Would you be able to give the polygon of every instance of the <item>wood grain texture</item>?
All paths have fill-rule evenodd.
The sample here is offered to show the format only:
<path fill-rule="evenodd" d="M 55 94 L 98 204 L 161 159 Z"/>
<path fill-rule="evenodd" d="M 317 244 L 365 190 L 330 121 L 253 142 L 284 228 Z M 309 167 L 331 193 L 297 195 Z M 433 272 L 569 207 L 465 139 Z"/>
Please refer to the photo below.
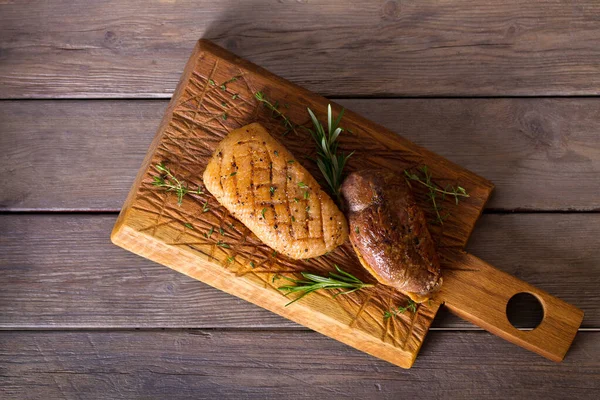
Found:
<path fill-rule="evenodd" d="M 299 328 L 299 326 L 274 314 L 116 247 L 109 242 L 108 237 L 116 215 L 88 215 L 48 214 L 44 215 L 0 215 L 0 240 L 3 250 L 0 259 L 0 281 L 4 283 L 0 295 L 0 329 L 119 328 Z M 597 239 L 600 235 L 600 215 L 576 214 L 517 214 L 513 215 L 483 215 L 467 250 L 504 270 L 586 311 L 583 328 L 600 328 L 600 311 L 597 306 L 600 296 L 597 289 L 600 285 L 600 255 L 597 251 Z M 434 320 L 433 328 L 470 329 L 474 326 L 445 312 Z M 527 309 L 521 309 L 518 316 L 522 327 L 531 327 L 535 318 Z"/>
<path fill-rule="evenodd" d="M 155 328 L 251 328 L 304 329 L 272 313 L 116 247 L 107 240 L 117 215 L 89 215 L 47 214 L 43 215 L 0 215 L 0 242 L 3 250 L 0 256 L 0 281 L 3 285 L 0 295 L 0 329 Z M 600 235 L 600 214 L 517 214 L 513 215 L 483 215 L 467 249 L 503 270 L 585 310 L 584 328 L 600 328 L 600 311 L 597 306 L 600 296 L 597 289 L 600 285 L 600 255 L 597 251 L 597 239 Z M 442 311 L 434 321 L 433 328 L 471 329 L 475 326 Z M 523 327 L 532 327 L 535 319 L 528 309 L 519 309 L 517 317 Z"/>
<path fill-rule="evenodd" d="M 568 2 L 538 0 L 531 3 L 475 1 L 353 1 L 337 4 L 321 1 L 224 1 L 30 1 L 26 3 L 0 0 L 0 98 L 170 97 L 188 53 L 198 37 L 214 37 L 218 43 L 310 89 L 332 96 L 598 95 L 598 4 L 591 0 Z M 0 397 L 5 398 L 266 398 L 289 398 L 289 387 L 298 397 L 415 398 L 595 398 L 599 388 L 597 333 L 580 332 L 564 364 L 557 366 L 484 333 L 432 332 L 413 370 L 404 371 L 309 332 L 235 332 L 215 344 L 198 345 L 185 340 L 195 334 L 216 337 L 214 332 L 0 332 Z M 0 226 L 0 329 L 206 327 L 302 329 L 282 318 L 116 248 L 105 240 L 115 217 L 108 215 L 1 215 Z M 497 183 L 498 189 L 489 206 L 498 210 L 598 210 L 598 104 L 596 99 L 531 99 L 343 100 L 339 102 Z M 119 209 L 166 105 L 166 101 L 12 102 L 0 102 L 0 210 L 96 211 Z M 584 328 L 599 328 L 597 222 L 594 215 L 484 215 L 469 246 L 471 251 L 495 265 L 587 310 Z M 468 329 L 469 325 L 445 313 L 432 326 Z M 296 355 L 308 351 L 307 359 Z"/>
<path fill-rule="evenodd" d="M 191 1 L 99 0 L 93 2 L 66 0 L 48 2 L 37 0 L 22 6 L 21 2 L 4 1 L 0 6 L 0 91 L 2 98 L 101 97 L 169 97 L 175 88 L 184 64 L 197 39 L 202 37 L 213 39 L 230 50 L 307 88 L 325 95 L 355 96 L 598 95 L 600 87 L 599 4 L 594 0 L 567 2 L 548 0 L 490 2 L 486 0 L 396 0 L 354 0 L 338 3 L 323 1 Z"/>
<path fill-rule="evenodd" d="M 278 253 L 263 243 L 209 193 L 202 192 L 191 195 L 184 202 L 174 201 L 175 193 L 155 187 L 156 165 L 165 164 L 176 177 L 193 187 L 203 186 L 201 176 L 221 142 L 231 131 L 257 121 L 303 164 L 315 178 L 321 176 L 318 168 L 305 160 L 317 157 L 313 148 L 305 146 L 311 141 L 310 133 L 299 127 L 311 124 L 305 108 L 310 107 L 320 119 L 328 106 L 328 100 L 293 84 L 245 60 L 206 40 L 200 40 L 192 53 L 165 114 L 112 232 L 111 239 L 114 244 L 260 306 L 356 348 L 406 368 L 412 365 L 441 301 L 434 297 L 429 302 L 419 304 L 413 313 L 398 314 L 393 318 L 383 318 L 387 310 L 407 304 L 408 297 L 388 286 L 377 284 L 367 290 L 350 292 L 343 297 L 331 292 L 317 292 L 288 308 L 289 299 L 279 289 L 282 279 L 297 279 L 304 270 L 326 276 L 335 264 L 364 282 L 372 280 L 361 265 L 349 242 L 319 257 L 295 261 Z M 460 185 L 469 193 L 469 197 L 460 202 L 445 201 L 444 210 L 448 215 L 442 226 L 433 224 L 429 228 L 440 252 L 450 248 L 459 249 L 464 246 L 493 189 L 492 183 L 348 110 L 344 115 L 344 136 L 340 137 L 338 152 L 348 154 L 354 149 L 353 163 L 347 165 L 346 171 L 376 168 L 399 174 L 426 164 L 433 179 L 439 186 Z M 299 126 L 291 131 L 274 117 L 272 112 L 253 96 L 258 92 L 285 108 L 285 116 Z M 427 203 L 427 188 L 415 184 L 413 191 L 417 202 Z M 316 229 L 323 229 L 324 213 L 318 211 Z M 427 218 L 435 220 L 435 211 L 424 207 Z M 201 234 L 218 226 L 219 235 Z M 221 178 L 236 182 L 237 176 L 229 174 Z M 333 103 L 334 114 L 340 113 L 340 107 Z M 253 196 L 258 197 L 259 185 L 255 185 Z"/>
<path fill-rule="evenodd" d="M 412 370 L 403 370 L 312 332 L 208 331 L 168 332 L 0 332 L 0 365 L 3 399 L 43 398 L 180 399 L 194 398 L 205 399 L 281 399 L 347 398 L 352 399 L 432 399 L 457 399 L 483 396 L 487 399 L 562 399 L 567 398 L 594 399 L 600 387 L 600 332 L 582 332 L 577 338 L 572 350 L 563 364 L 555 364 L 482 332 L 432 332 L 424 347 L 421 355 Z"/>
<path fill-rule="evenodd" d="M 553 296 L 546 292 L 502 271 L 497 269 L 471 254 L 461 252 L 443 261 L 451 267 L 445 269 L 444 283 L 437 297 L 443 299 L 445 306 L 456 315 L 502 338 L 557 362 L 563 360 L 575 337 L 584 317 L 582 310 Z M 532 294 L 539 302 L 544 313 L 539 325 L 530 331 L 517 330 L 507 318 L 508 304 L 512 297 L 521 293 Z"/>
<path fill-rule="evenodd" d="M 166 107 L 166 103 L 144 102 L 67 101 L 21 102 L 0 102 L 0 147 L 6 152 L 0 159 L 0 208 L 5 211 L 34 210 L 59 211 L 63 210 L 98 211 L 119 208 L 129 189 Z"/>
<path fill-rule="evenodd" d="M 600 210 L 600 198 L 596 193 L 600 183 L 600 145 L 598 139 L 600 128 L 600 98 L 560 99 L 533 99 L 435 99 L 339 100 L 340 104 L 385 126 L 395 132 L 493 181 L 497 187 L 487 207 L 500 210 Z M 166 101 L 45 101 L 0 101 L 0 148 L 4 149 L 4 156 L 0 158 L 0 209 L 8 211 L 31 210 L 119 210 L 132 182 L 166 107 Z"/>

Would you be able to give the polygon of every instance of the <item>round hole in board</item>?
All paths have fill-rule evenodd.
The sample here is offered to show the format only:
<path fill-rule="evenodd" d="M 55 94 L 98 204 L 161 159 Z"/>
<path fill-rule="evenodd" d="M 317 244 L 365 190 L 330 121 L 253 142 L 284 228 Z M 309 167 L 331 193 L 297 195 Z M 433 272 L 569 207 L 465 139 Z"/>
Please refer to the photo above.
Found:
<path fill-rule="evenodd" d="M 529 328 L 534 329 L 540 324 L 544 317 L 544 310 L 542 305 L 537 297 L 530 293 L 522 292 L 514 295 L 507 303 L 506 312 L 509 322 L 516 328 Z"/>

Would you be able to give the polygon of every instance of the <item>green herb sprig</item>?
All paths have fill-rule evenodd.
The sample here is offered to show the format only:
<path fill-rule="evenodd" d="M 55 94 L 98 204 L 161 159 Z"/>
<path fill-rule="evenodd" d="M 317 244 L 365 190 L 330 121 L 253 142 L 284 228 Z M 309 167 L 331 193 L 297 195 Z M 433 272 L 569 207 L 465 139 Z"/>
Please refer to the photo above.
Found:
<path fill-rule="evenodd" d="M 296 285 L 288 285 L 279 287 L 278 290 L 286 292 L 286 296 L 292 293 L 303 293 L 285 305 L 287 306 L 299 300 L 305 296 L 317 290 L 323 289 L 327 290 L 338 289 L 349 289 L 335 294 L 334 297 L 341 294 L 348 294 L 364 288 L 373 287 L 374 285 L 363 282 L 349 273 L 344 271 L 335 265 L 337 273 L 329 272 L 329 277 L 325 277 L 305 272 L 300 272 L 304 279 L 296 279 L 285 277 L 283 278 L 294 283 Z"/>
<path fill-rule="evenodd" d="M 344 109 L 342 109 L 337 118 L 333 118 L 331 105 L 329 103 L 328 107 L 327 132 L 309 107 L 307 110 L 313 123 L 313 129 L 309 129 L 311 135 L 316 143 L 318 157 L 316 161 L 319 168 L 337 201 L 339 205 L 343 204 L 341 193 L 342 175 L 343 169 L 347 162 L 354 152 L 347 155 L 337 153 L 338 147 L 338 138 L 343 129 L 339 125 L 344 113 Z"/>
<path fill-rule="evenodd" d="M 402 314 L 406 312 L 408 310 L 412 312 L 413 314 L 416 313 L 417 309 L 417 304 L 413 300 L 409 299 L 407 305 L 405 306 L 400 306 L 395 309 L 388 311 L 387 310 L 384 314 L 384 319 L 388 319 L 388 318 L 397 316 L 398 314 Z"/>
<path fill-rule="evenodd" d="M 153 185 L 157 187 L 161 187 L 166 189 L 166 191 L 175 191 L 177 195 L 178 205 L 181 206 L 184 196 L 189 193 L 200 195 L 204 193 L 200 186 L 195 190 L 189 189 L 187 183 L 180 180 L 166 167 L 164 163 L 155 164 L 155 169 L 161 174 L 153 177 Z"/>
<path fill-rule="evenodd" d="M 220 87 L 222 90 L 226 90 L 227 88 L 227 84 L 235 81 L 240 77 L 242 76 L 238 75 L 237 75 L 224 82 L 220 85 Z M 214 81 L 210 84 L 213 84 L 214 86 Z"/>
<path fill-rule="evenodd" d="M 281 120 L 281 122 L 285 129 L 286 129 L 282 135 L 284 136 L 291 132 L 296 132 L 296 124 L 290 121 L 288 117 L 279 110 L 279 102 L 277 101 L 273 102 L 269 100 L 263 92 L 260 91 L 255 93 L 255 98 L 260 102 L 264 104 L 267 108 L 271 110 L 273 115 Z"/>
<path fill-rule="evenodd" d="M 217 243 L 217 246 L 224 248 L 230 249 L 230 245 L 219 240 Z"/>
<path fill-rule="evenodd" d="M 459 205 L 459 198 L 468 198 L 470 196 L 464 188 L 460 186 L 456 186 L 448 185 L 443 188 L 432 182 L 432 175 L 428 168 L 425 164 L 416 170 L 424 175 L 421 176 L 408 170 L 404 171 L 405 176 L 412 181 L 418 182 L 429 189 L 427 196 L 431 200 L 433 208 L 436 214 L 436 220 L 441 226 L 449 216 L 448 212 L 442 216 L 441 212 L 443 209 L 441 205 L 437 200 L 439 196 L 443 202 L 447 196 L 452 196 L 455 200 L 455 204 Z"/>

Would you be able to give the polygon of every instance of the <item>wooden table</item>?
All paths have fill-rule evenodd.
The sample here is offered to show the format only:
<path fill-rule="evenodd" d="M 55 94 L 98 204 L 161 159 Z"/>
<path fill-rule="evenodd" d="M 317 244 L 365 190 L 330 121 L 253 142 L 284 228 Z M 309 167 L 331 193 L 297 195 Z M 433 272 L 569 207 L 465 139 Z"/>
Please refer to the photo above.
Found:
<path fill-rule="evenodd" d="M 414 0 L 388 1 L 145 1 L 0 1 L 0 269 L 0 398 L 111 398 L 378 398 L 592 398 L 600 389 L 600 103 L 600 3 L 595 0 L 566 1 Z M 111 245 L 109 233 L 192 48 L 199 37 L 205 37 L 294 82 L 322 94 L 493 181 L 497 189 L 468 246 L 469 252 L 585 310 L 583 326 L 564 362 L 559 365 L 516 347 L 444 312 L 437 318 L 413 369 L 404 371 Z M 519 309 L 520 327 L 532 327 L 532 316 Z"/>

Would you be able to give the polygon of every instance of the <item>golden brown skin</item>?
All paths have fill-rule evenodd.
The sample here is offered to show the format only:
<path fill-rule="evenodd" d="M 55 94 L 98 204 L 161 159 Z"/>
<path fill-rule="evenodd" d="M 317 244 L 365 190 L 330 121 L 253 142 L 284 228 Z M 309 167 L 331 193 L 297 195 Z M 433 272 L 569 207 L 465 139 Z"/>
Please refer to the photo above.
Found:
<path fill-rule="evenodd" d="M 243 223 L 263 242 L 280 253 L 295 259 L 316 257 L 334 249 L 348 238 L 346 219 L 330 197 L 322 190 L 317 182 L 286 148 L 275 139 L 258 123 L 253 123 L 228 133 L 226 138 L 221 141 L 208 164 L 203 176 L 204 184 L 208 191 L 239 220 Z"/>
<path fill-rule="evenodd" d="M 415 201 L 409 186 L 403 178 L 391 172 L 379 170 L 363 170 L 349 175 L 341 186 L 348 210 L 350 240 L 364 267 L 381 283 L 397 288 L 411 297 L 414 301 L 421 302 L 427 299 L 429 294 L 439 288 L 442 282 L 439 260 L 434 243 L 428 230 L 424 214 Z"/>

